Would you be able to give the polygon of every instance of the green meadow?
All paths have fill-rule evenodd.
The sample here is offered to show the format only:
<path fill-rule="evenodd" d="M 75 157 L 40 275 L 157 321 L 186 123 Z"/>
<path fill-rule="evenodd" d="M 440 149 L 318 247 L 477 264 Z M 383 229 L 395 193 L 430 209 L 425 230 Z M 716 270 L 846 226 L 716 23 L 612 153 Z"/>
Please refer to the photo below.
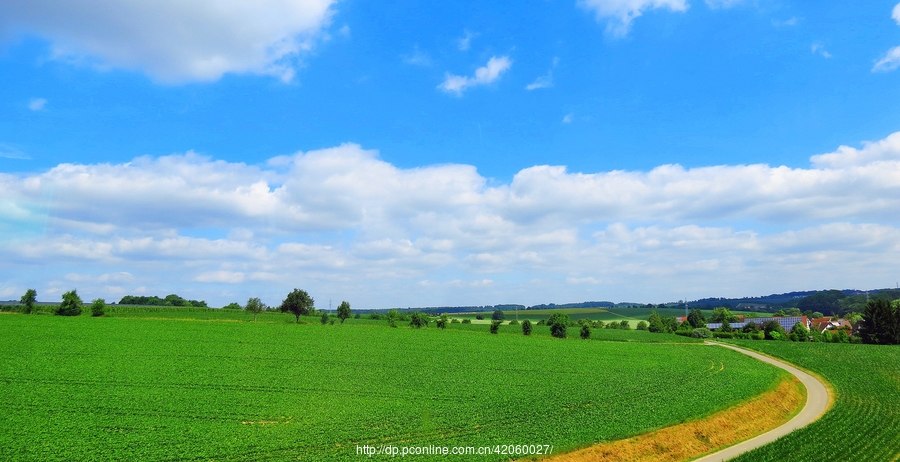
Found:
<path fill-rule="evenodd" d="M 554 454 L 600 442 L 622 438 L 708 415 L 771 389 L 783 376 L 781 371 L 724 348 L 710 347 L 680 337 L 629 331 L 596 332 L 591 340 L 556 339 L 536 328 L 533 336 L 523 336 L 518 326 L 502 326 L 499 335 L 490 335 L 484 325 L 450 324 L 447 329 L 390 327 L 384 322 L 350 318 L 344 325 L 321 325 L 315 317 L 298 326 L 290 315 L 263 313 L 255 323 L 243 312 L 169 310 L 114 313 L 102 318 L 0 314 L 0 380 L 5 395 L 0 405 L 0 460 L 360 460 L 358 445 L 436 446 L 552 445 Z M 483 460 L 507 460 L 509 455 L 490 455 Z M 471 457 L 447 456 L 448 460 L 467 460 Z"/>

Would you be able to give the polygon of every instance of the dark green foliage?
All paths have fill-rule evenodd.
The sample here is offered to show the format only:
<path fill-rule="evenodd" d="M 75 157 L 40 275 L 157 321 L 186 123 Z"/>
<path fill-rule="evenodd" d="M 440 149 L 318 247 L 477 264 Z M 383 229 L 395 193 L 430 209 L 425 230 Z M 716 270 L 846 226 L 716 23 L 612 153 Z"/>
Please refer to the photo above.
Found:
<path fill-rule="evenodd" d="M 758 332 L 759 328 L 755 322 L 751 321 L 750 321 L 746 323 L 742 329 L 743 332 L 747 333 L 751 333 Z"/>
<path fill-rule="evenodd" d="M 532 323 L 527 319 L 522 322 L 522 330 L 523 334 L 527 336 L 531 334 L 532 330 Z"/>
<path fill-rule="evenodd" d="M 509 321 L 508 325 L 517 325 L 520 323 L 516 320 L 513 320 Z"/>
<path fill-rule="evenodd" d="M 464 324 L 471 324 L 471 320 L 466 318 L 467 319 L 463 319 L 461 323 Z"/>
<path fill-rule="evenodd" d="M 62 294 L 62 302 L 56 309 L 54 314 L 62 316 L 79 316 L 82 312 L 83 304 L 81 299 L 77 294 L 76 289 Z"/>
<path fill-rule="evenodd" d="M 655 333 L 663 333 L 667 332 L 666 327 L 663 323 L 662 319 L 656 311 L 654 310 L 650 315 L 648 319 L 648 331 Z"/>
<path fill-rule="evenodd" d="M 791 340 L 803 342 L 808 341 L 809 339 L 810 332 L 802 322 L 798 322 L 791 328 Z"/>
<path fill-rule="evenodd" d="M 620 324 L 619 323 L 614 321 L 611 321 L 605 325 L 605 328 L 608 329 L 618 329 L 620 328 Z"/>
<path fill-rule="evenodd" d="M 337 310 L 337 316 L 340 320 L 341 324 L 343 324 L 345 320 L 351 317 L 351 310 L 349 302 L 345 301 L 342 301 Z"/>
<path fill-rule="evenodd" d="M 360 313 L 356 313 L 354 316 L 354 319 L 359 319 L 361 318 L 361 314 Z"/>
<path fill-rule="evenodd" d="M 325 325 L 328 323 L 329 319 L 328 313 L 326 311 L 322 311 L 320 319 L 321 324 Z"/>
<path fill-rule="evenodd" d="M 282 303 L 280 307 L 280 312 L 289 312 L 295 315 L 297 324 L 301 315 L 307 315 L 314 306 L 314 299 L 304 290 L 294 288 Z"/>
<path fill-rule="evenodd" d="M 710 322 L 717 323 L 732 322 L 736 322 L 739 320 L 738 316 L 731 313 L 731 311 L 723 307 L 715 308 L 713 313 L 710 319 Z"/>
<path fill-rule="evenodd" d="M 760 327 L 761 331 L 765 334 L 765 338 L 771 340 L 778 340 L 782 339 L 785 333 L 783 329 L 780 324 L 776 321 L 772 320 L 765 323 Z"/>
<path fill-rule="evenodd" d="M 694 329 L 691 333 L 691 338 L 712 338 L 712 332 L 708 328 L 704 327 Z"/>
<path fill-rule="evenodd" d="M 505 316 L 503 311 L 499 309 L 496 309 L 492 314 L 492 320 L 499 321 L 505 320 Z"/>
<path fill-rule="evenodd" d="M 410 314 L 410 327 L 419 328 L 423 327 L 427 327 L 429 322 L 429 318 L 427 314 L 416 311 Z"/>
<path fill-rule="evenodd" d="M 591 327 L 597 329 L 604 328 L 606 324 L 602 321 L 598 320 L 592 322 Z"/>
<path fill-rule="evenodd" d="M 624 330 L 631 330 L 630 324 L 628 320 L 623 320 L 619 322 L 619 329 Z"/>
<path fill-rule="evenodd" d="M 566 333 L 567 327 L 570 321 L 568 315 L 564 313 L 555 312 L 548 318 L 547 323 L 550 327 L 552 336 L 558 338 L 566 338 Z"/>
<path fill-rule="evenodd" d="M 547 324 L 546 320 L 542 319 L 535 324 L 539 326 L 545 325 Z"/>
<path fill-rule="evenodd" d="M 637 323 L 636 330 L 639 330 L 644 331 L 648 330 L 648 323 L 645 321 L 641 321 Z"/>
<path fill-rule="evenodd" d="M 174 294 L 171 294 L 162 299 L 157 296 L 139 296 L 125 295 L 119 302 L 120 305 L 133 305 L 156 306 L 173 306 L 196 307 L 207 307 L 206 301 L 188 300 Z"/>
<path fill-rule="evenodd" d="M 233 302 L 221 308 L 227 310 L 242 310 L 243 308 L 237 302 Z"/>
<path fill-rule="evenodd" d="M 491 322 L 490 327 L 490 333 L 493 334 L 497 334 L 501 323 L 501 321 L 497 320 L 495 320 Z"/>
<path fill-rule="evenodd" d="M 441 314 L 439 318 L 438 318 L 436 322 L 436 326 L 441 329 L 445 329 L 448 323 L 448 316 L 445 314 Z"/>
<path fill-rule="evenodd" d="M 28 314 L 32 313 L 36 302 L 36 297 L 37 293 L 35 289 L 27 289 L 26 293 L 20 298 L 20 301 L 23 305 L 23 313 Z"/>
<path fill-rule="evenodd" d="M 582 324 L 580 335 L 581 339 L 590 339 L 591 334 L 591 330 L 589 324 Z"/>
<path fill-rule="evenodd" d="M 373 312 L 371 313 L 370 313 L 368 317 L 373 320 L 379 320 L 383 317 L 380 314 Z"/>
<path fill-rule="evenodd" d="M 727 319 L 723 321 L 722 320 L 722 324 L 719 329 L 716 330 L 719 332 L 728 333 L 733 332 L 734 329 L 731 326 L 728 320 Z"/>
<path fill-rule="evenodd" d="M 828 290 L 830 291 L 821 292 L 810 295 L 799 300 L 796 307 L 801 311 L 805 310 L 818 311 L 824 313 L 829 313 L 833 315 L 838 315 L 841 311 L 841 300 L 848 296 L 839 290 Z"/>
<path fill-rule="evenodd" d="M 484 319 L 483 315 L 479 314 L 475 316 L 476 320 L 482 320 Z"/>
<path fill-rule="evenodd" d="M 869 301 L 862 315 L 862 320 L 859 325 L 860 335 L 863 342 L 873 344 L 900 344 L 900 304 L 892 302 L 883 298 L 872 300 Z"/>
<path fill-rule="evenodd" d="M 451 318 L 450 322 L 451 324 L 455 324 L 460 323 L 460 320 L 456 318 Z"/>
<path fill-rule="evenodd" d="M 254 317 L 254 322 L 257 318 L 257 315 L 268 308 L 266 306 L 259 298 L 253 297 L 248 299 L 247 303 L 244 308 L 248 313 L 252 313 Z"/>
<path fill-rule="evenodd" d="M 691 309 L 687 318 L 687 321 L 693 329 L 701 328 L 706 326 L 706 320 L 701 310 L 697 309 Z"/>
<path fill-rule="evenodd" d="M 91 307 L 91 315 L 94 317 L 99 317 L 104 315 L 106 306 L 104 299 L 99 298 L 92 301 Z"/>

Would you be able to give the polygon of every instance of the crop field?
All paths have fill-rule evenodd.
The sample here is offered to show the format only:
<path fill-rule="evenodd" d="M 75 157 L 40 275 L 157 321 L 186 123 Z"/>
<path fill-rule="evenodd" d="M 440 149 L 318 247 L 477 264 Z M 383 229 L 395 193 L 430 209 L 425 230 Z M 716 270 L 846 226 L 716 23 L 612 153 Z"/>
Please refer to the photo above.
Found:
<path fill-rule="evenodd" d="M 491 446 L 501 444 L 549 444 L 556 453 L 597 442 L 623 438 L 712 413 L 772 388 L 783 376 L 781 371 L 729 350 L 688 343 L 602 342 L 507 334 L 492 335 L 483 330 L 439 329 L 387 328 L 382 321 L 350 320 L 344 325 L 292 324 L 276 316 L 268 322 L 38 316 L 0 315 L 0 380 L 5 397 L 0 404 L 0 460 L 360 460 L 356 445 L 390 445 Z M 493 455 L 484 460 L 504 460 L 510 457 Z"/>
<path fill-rule="evenodd" d="M 793 460 L 837 461 L 857 460 L 878 461 L 895 461 L 900 459 L 900 346 L 780 342 L 753 342 L 735 341 L 734 343 L 786 360 L 819 374 L 835 387 L 837 395 L 835 405 L 822 419 L 775 442 L 736 459 L 740 461 L 782 461 L 788 457 Z"/>

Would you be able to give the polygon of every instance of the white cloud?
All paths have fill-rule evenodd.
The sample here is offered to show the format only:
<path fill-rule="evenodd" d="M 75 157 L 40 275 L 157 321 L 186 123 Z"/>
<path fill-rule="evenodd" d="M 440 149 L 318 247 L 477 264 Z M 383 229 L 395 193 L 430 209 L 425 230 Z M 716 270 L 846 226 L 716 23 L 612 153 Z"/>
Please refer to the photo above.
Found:
<path fill-rule="evenodd" d="M 900 67 L 900 46 L 898 46 L 890 49 L 873 67 L 873 72 L 888 72 Z"/>
<path fill-rule="evenodd" d="M 892 17 L 899 26 L 900 24 L 900 3 L 896 4 L 898 5 L 895 5 L 892 11 Z"/>
<path fill-rule="evenodd" d="M 25 154 L 19 149 L 14 146 L 4 143 L 0 143 L 0 158 L 15 159 L 21 159 L 26 160 L 31 158 Z"/>
<path fill-rule="evenodd" d="M 434 63 L 431 58 L 428 54 L 424 52 L 419 49 L 418 45 L 415 45 L 413 52 L 411 54 L 403 56 L 403 61 L 408 64 L 424 66 L 430 66 Z"/>
<path fill-rule="evenodd" d="M 548 88 L 553 86 L 553 80 L 552 67 L 545 76 L 540 76 L 533 82 L 525 87 L 525 89 L 530 91 L 535 89 Z M 557 67 L 558 61 L 558 57 L 553 58 L 553 68 Z"/>
<path fill-rule="evenodd" d="M 573 121 L 574 115 L 572 114 L 568 114 L 564 116 L 562 120 L 562 123 L 567 124 L 571 123 Z"/>
<path fill-rule="evenodd" d="M 38 111 L 43 110 L 47 102 L 47 100 L 43 98 L 35 98 L 30 100 L 28 104 L 28 108 L 33 111 Z"/>
<path fill-rule="evenodd" d="M 634 20 L 642 15 L 647 10 L 666 8 L 676 12 L 685 12 L 688 8 L 687 0 L 578 0 L 578 5 L 583 8 L 594 12 L 598 21 L 605 18 L 609 18 L 606 31 L 614 36 L 621 37 L 627 35 Z"/>
<path fill-rule="evenodd" d="M 456 76 L 448 73 L 444 81 L 437 87 L 446 92 L 461 95 L 463 91 L 471 87 L 490 84 L 500 78 L 500 76 L 510 68 L 513 61 L 506 56 L 500 57 L 491 57 L 486 65 L 477 69 L 473 77 Z"/>
<path fill-rule="evenodd" d="M 823 43 L 816 41 L 811 46 L 811 53 L 818 54 L 826 58 L 831 58 L 832 56 L 824 47 Z"/>
<path fill-rule="evenodd" d="M 118 0 L 75 0 L 63 2 L 48 0 L 12 0 L 4 4 L 4 13 L 0 18 L 0 32 L 36 34 L 52 41 L 54 57 L 78 61 L 86 57 L 100 65 L 139 70 L 162 82 L 214 81 L 226 73 L 246 73 L 274 75 L 288 82 L 293 77 L 296 58 L 311 48 L 329 21 L 334 0 L 260 0 L 253 2 L 202 0 L 187 2 L 172 0 L 141 2 Z"/>
<path fill-rule="evenodd" d="M 10 278 L 4 286 L 57 288 L 74 284 L 89 298 L 146 291 L 216 300 L 209 287 L 228 286 L 231 293 L 220 302 L 265 295 L 269 304 L 298 284 L 372 307 L 547 301 L 542 294 L 574 300 L 615 297 L 621 300 L 670 300 L 687 296 L 748 295 L 801 288 L 869 286 L 896 272 L 900 254 L 900 131 L 880 140 L 812 157 L 810 168 L 773 167 L 766 165 L 726 165 L 692 168 L 666 164 L 648 171 L 569 172 L 564 166 L 538 165 L 519 171 L 508 184 L 493 184 L 468 165 L 444 165 L 405 169 L 380 160 L 377 153 L 352 144 L 280 157 L 265 167 L 219 161 L 195 154 L 136 159 L 126 164 L 63 164 L 39 174 L 0 174 L 0 271 L 13 276 L 38 263 L 43 269 L 37 279 Z M 40 233 L 17 232 L 42 219 L 47 223 Z"/>
<path fill-rule="evenodd" d="M 464 30 L 464 37 L 457 41 L 457 46 L 460 51 L 466 51 L 470 49 L 471 40 L 478 35 L 467 30 Z"/>
<path fill-rule="evenodd" d="M 745 2 L 742 0 L 704 0 L 707 6 L 712 9 L 726 8 L 730 8 L 738 5 Z"/>

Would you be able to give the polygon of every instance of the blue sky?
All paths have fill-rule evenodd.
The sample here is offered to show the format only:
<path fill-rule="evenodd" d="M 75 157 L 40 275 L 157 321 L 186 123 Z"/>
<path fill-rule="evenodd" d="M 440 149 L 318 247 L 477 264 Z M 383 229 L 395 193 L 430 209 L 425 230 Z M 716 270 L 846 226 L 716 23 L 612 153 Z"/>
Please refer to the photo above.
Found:
<path fill-rule="evenodd" d="M 32 286 L 47 301 L 74 287 L 87 298 L 173 293 L 221 304 L 257 296 L 274 305 L 294 286 L 309 290 L 321 307 L 329 299 L 369 307 L 621 300 L 652 302 L 712 296 L 745 296 L 792 290 L 892 287 L 900 277 L 900 219 L 900 10 L 896 2 L 810 2 L 730 0 L 606 0 L 448 3 L 305 0 L 155 2 L 147 7 L 117 0 L 56 2 L 41 0 L 4 2 L 0 18 L 0 298 L 17 298 Z"/>

